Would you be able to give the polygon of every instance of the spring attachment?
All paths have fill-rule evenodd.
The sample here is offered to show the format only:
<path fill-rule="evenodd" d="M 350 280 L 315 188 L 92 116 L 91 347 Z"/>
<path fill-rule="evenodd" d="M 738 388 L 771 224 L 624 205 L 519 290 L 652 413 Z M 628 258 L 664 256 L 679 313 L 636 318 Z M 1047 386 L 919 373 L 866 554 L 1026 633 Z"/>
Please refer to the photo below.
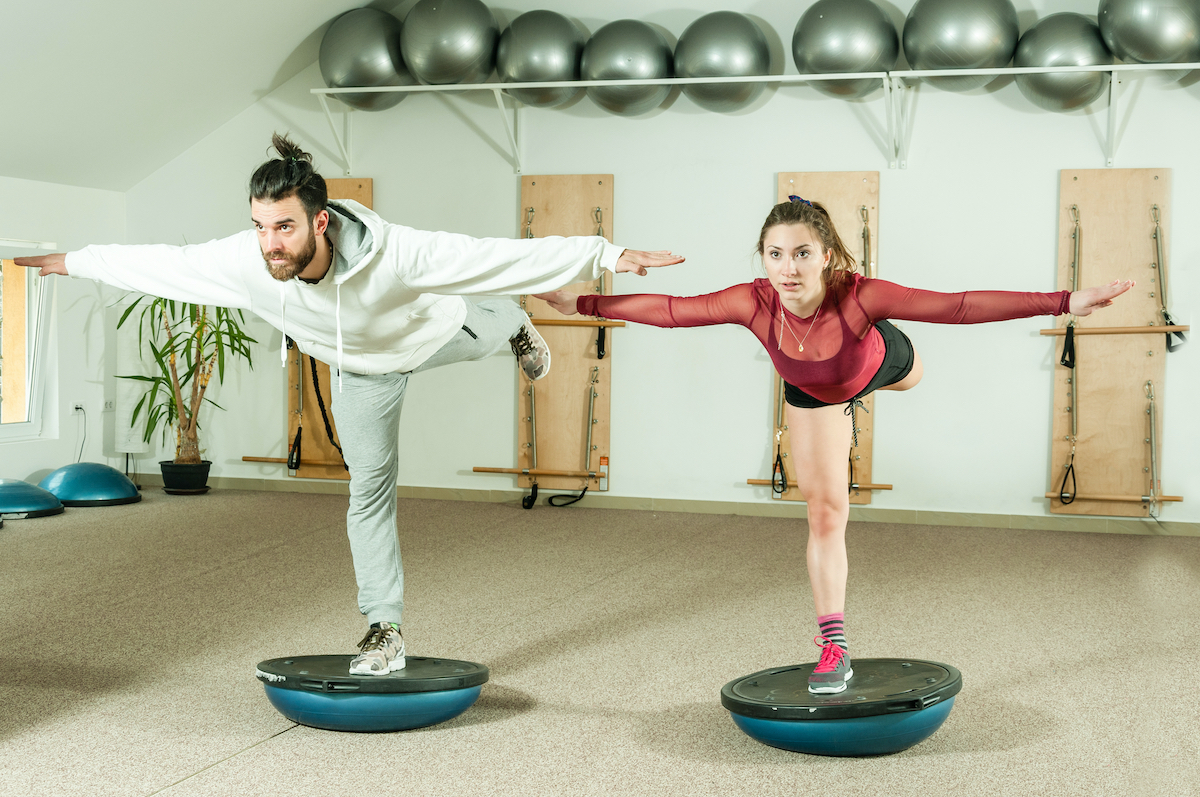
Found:
<path fill-rule="evenodd" d="M 1158 205 L 1154 204 L 1151 210 L 1152 218 L 1154 222 L 1154 230 L 1152 234 L 1156 247 L 1157 293 L 1160 300 L 1160 313 L 1165 325 L 1174 327 L 1175 323 L 1167 308 L 1167 284 L 1165 274 L 1165 263 L 1160 210 Z M 1183 331 L 1167 332 L 1167 351 L 1172 352 L 1180 348 L 1187 340 Z"/>
<path fill-rule="evenodd" d="M 606 355 L 606 327 L 602 325 L 598 327 L 596 341 L 597 355 L 597 359 L 603 359 Z M 597 226 L 596 236 L 604 237 L 604 231 L 602 221 L 602 208 L 596 207 L 593 212 L 593 216 Z M 606 272 L 602 271 L 596 290 L 599 295 L 606 295 Z"/>
<path fill-rule="evenodd" d="M 588 386 L 589 398 L 589 415 L 587 427 L 585 459 L 585 470 L 590 476 L 592 472 L 591 465 L 592 451 L 596 449 L 592 442 L 594 425 L 598 423 L 595 414 L 595 400 L 598 396 L 596 389 L 599 379 L 599 366 L 594 366 L 592 370 L 591 379 Z"/>
<path fill-rule="evenodd" d="M 1151 517 L 1157 518 L 1159 510 L 1159 497 L 1161 486 L 1158 470 L 1157 441 L 1157 423 L 1154 391 L 1152 381 L 1146 381 L 1145 390 L 1148 400 L 1148 406 L 1146 412 L 1149 417 L 1149 434 L 1147 441 L 1150 447 L 1150 470 L 1149 511 Z"/>
<path fill-rule="evenodd" d="M 864 205 L 860 207 L 860 212 L 863 223 L 862 235 L 863 243 L 863 264 L 864 276 L 868 278 L 873 278 L 873 265 L 871 259 L 871 237 L 869 223 L 869 213 L 867 207 Z"/>
<path fill-rule="evenodd" d="M 532 469 L 536 470 L 538 466 L 537 453 L 536 414 L 535 388 L 533 382 L 529 382 L 528 391 L 530 406 L 530 415 L 527 419 L 530 424 L 530 441 L 527 445 L 531 450 Z M 538 487 L 537 477 L 533 476 L 530 494 L 522 498 L 522 505 L 524 509 L 531 509 L 537 501 Z"/>
<path fill-rule="evenodd" d="M 532 232 L 532 223 L 535 213 L 535 208 L 531 206 L 526 209 L 526 231 L 525 238 L 533 238 L 535 237 Z"/>
<path fill-rule="evenodd" d="M 846 409 L 845 414 L 850 416 L 852 420 L 852 439 L 854 448 L 858 447 L 857 433 L 859 429 L 857 425 L 856 410 L 860 409 L 865 412 L 869 413 L 861 399 L 856 398 L 849 401 Z"/>

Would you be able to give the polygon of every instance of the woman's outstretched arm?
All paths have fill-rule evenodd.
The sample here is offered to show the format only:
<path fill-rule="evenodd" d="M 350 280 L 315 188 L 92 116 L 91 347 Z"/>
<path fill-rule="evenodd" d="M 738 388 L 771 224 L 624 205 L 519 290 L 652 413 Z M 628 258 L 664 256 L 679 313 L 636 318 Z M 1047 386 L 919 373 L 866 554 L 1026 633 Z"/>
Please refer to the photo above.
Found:
<path fill-rule="evenodd" d="M 742 284 L 714 293 L 692 297 L 681 297 L 653 294 L 636 294 L 612 296 L 588 295 L 581 296 L 562 290 L 534 295 L 549 303 L 555 310 L 566 315 L 578 313 L 612 319 L 632 321 L 662 327 L 693 327 L 729 323 L 747 326 L 754 313 L 754 304 L 750 284 Z"/>

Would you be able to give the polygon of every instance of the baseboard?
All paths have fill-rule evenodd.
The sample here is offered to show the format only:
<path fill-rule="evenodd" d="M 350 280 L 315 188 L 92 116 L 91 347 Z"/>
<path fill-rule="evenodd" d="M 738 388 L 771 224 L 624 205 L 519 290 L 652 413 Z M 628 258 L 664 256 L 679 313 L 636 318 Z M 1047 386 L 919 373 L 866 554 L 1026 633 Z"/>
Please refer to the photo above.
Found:
<path fill-rule="evenodd" d="M 1051 515 L 1039 516 L 963 513 L 852 506 L 850 510 L 850 521 L 1006 529 L 1047 530 L 1170 536 L 1200 537 L 1200 523 L 1167 521 L 1157 522 L 1152 519 Z M 806 506 L 801 502 L 786 502 L 755 503 L 618 496 L 589 492 L 578 504 L 591 508 L 772 517 L 806 518 Z M 310 479 L 263 479 L 228 477 L 210 477 L 209 484 L 212 488 L 272 492 L 300 492 L 348 495 L 348 482 Z M 489 490 L 406 486 L 397 486 L 398 497 L 405 498 L 519 504 L 526 493 L 516 490 Z M 138 474 L 141 485 L 162 486 L 161 473 Z"/>

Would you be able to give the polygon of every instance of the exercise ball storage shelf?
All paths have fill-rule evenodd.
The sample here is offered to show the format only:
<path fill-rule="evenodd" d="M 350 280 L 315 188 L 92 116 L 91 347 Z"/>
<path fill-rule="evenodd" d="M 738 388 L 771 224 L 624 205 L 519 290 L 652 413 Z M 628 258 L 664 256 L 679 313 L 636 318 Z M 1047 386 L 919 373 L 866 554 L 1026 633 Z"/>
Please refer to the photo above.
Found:
<path fill-rule="evenodd" d="M 513 91 L 540 89 L 652 86 L 695 86 L 701 84 L 772 83 L 782 85 L 873 79 L 881 80 L 887 138 L 885 154 L 890 168 L 907 168 L 908 138 L 912 105 L 908 98 L 919 81 L 942 77 L 1049 75 L 1080 73 L 1108 73 L 1107 135 L 1104 147 L 1105 165 L 1111 168 L 1115 160 L 1117 135 L 1117 105 L 1123 76 L 1142 76 L 1150 72 L 1184 73 L 1200 69 L 1200 62 L 1143 64 L 1139 63 L 1051 67 L 1011 67 L 980 69 L 936 69 L 872 72 L 643 79 L 639 80 L 586 80 L 430 85 L 376 86 L 310 89 L 319 100 L 344 161 L 346 175 L 352 172 L 350 107 L 346 107 L 345 137 L 339 132 L 326 97 L 347 94 L 359 99 L 370 93 L 457 92 L 487 91 L 493 93 L 508 139 L 515 173 L 521 173 L 520 104 L 514 97 L 511 123 L 503 96 Z"/>

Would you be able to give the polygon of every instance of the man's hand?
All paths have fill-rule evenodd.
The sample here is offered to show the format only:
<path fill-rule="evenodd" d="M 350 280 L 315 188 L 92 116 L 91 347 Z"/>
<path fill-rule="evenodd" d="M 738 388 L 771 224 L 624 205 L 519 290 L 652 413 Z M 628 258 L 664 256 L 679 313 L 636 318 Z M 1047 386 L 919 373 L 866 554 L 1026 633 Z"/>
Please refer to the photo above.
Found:
<path fill-rule="evenodd" d="M 1111 305 L 1115 297 L 1126 292 L 1134 286 L 1134 281 L 1130 280 L 1121 281 L 1117 280 L 1104 286 L 1098 286 L 1077 291 L 1071 294 L 1069 304 L 1069 313 L 1076 316 L 1086 316 L 1091 314 L 1094 310 Z"/>
<path fill-rule="evenodd" d="M 534 297 L 546 301 L 552 308 L 565 315 L 572 315 L 577 314 L 577 303 L 578 295 L 562 290 L 539 294 L 534 294 Z"/>
<path fill-rule="evenodd" d="M 630 250 L 626 249 L 619 258 L 614 269 L 615 273 L 630 272 L 644 277 L 647 273 L 647 268 L 652 268 L 672 265 L 683 262 L 685 258 L 673 254 L 667 250 L 648 251 Z"/>
<path fill-rule="evenodd" d="M 39 268 L 39 276 L 58 275 L 68 275 L 65 263 L 66 254 L 62 253 L 56 253 L 47 255 L 37 256 L 18 257 L 14 259 L 15 265 L 33 268 Z"/>

